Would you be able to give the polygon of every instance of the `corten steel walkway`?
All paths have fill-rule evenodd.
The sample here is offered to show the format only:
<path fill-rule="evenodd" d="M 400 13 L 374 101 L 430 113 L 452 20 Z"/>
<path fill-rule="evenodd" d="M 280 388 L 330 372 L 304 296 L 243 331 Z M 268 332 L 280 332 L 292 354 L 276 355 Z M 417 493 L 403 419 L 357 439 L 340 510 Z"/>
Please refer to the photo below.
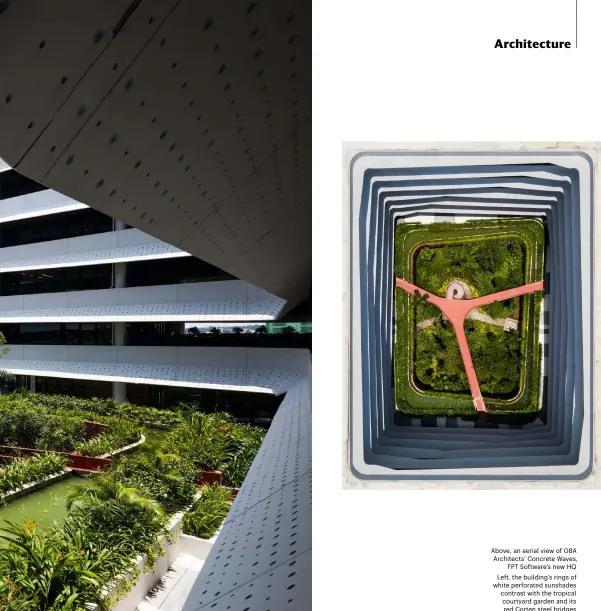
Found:
<path fill-rule="evenodd" d="M 396 278 L 396 285 L 412 295 L 417 293 L 421 296 L 428 295 L 428 301 L 440 309 L 443 314 L 450 320 L 455 330 L 475 407 L 477 411 L 485 412 L 486 410 L 473 364 L 464 328 L 464 323 L 467 315 L 472 309 L 498 301 L 501 301 L 538 291 L 543 289 L 543 281 L 528 284 L 488 295 L 470 299 L 455 299 L 447 297 L 440 297 L 416 286 L 401 278 Z"/>

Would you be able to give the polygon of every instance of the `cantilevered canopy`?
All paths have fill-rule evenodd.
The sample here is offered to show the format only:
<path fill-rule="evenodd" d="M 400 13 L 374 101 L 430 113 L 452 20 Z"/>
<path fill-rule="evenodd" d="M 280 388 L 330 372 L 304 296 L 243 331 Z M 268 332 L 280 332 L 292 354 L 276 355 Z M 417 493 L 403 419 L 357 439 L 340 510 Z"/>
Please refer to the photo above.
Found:
<path fill-rule="evenodd" d="M 8 165 L 30 178 L 154 236 L 290 302 L 291 307 L 308 295 L 311 277 L 310 120 L 311 106 L 310 3 L 294 1 L 230 3 L 218 1 L 89 0 L 54 3 L 43 1 L 22 2 L 14 1 L 0 3 L 0 105 L 0 155 Z"/>

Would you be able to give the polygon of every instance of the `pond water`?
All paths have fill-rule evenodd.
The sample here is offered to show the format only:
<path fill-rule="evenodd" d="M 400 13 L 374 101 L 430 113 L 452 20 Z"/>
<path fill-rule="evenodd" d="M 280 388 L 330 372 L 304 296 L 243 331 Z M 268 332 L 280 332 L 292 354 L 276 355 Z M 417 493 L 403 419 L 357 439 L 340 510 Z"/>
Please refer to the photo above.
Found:
<path fill-rule="evenodd" d="M 5 520 L 20 523 L 26 520 L 34 521 L 41 528 L 47 527 L 55 521 L 61 523 L 67 515 L 66 498 L 70 491 L 86 480 L 76 476 L 71 476 L 66 479 L 14 500 L 5 505 L 0 507 L 0 528 Z M 147 439 L 146 447 L 156 445 L 167 435 L 169 431 L 145 428 L 144 433 Z M 142 450 L 142 446 L 133 453 Z"/>
<path fill-rule="evenodd" d="M 34 521 L 41 528 L 47 527 L 55 521 L 62 522 L 67 515 L 65 500 L 69 492 L 85 480 L 73 476 L 9 502 L 7 505 L 0 507 L 0 528 L 5 520 L 21 523 L 25 520 Z"/>

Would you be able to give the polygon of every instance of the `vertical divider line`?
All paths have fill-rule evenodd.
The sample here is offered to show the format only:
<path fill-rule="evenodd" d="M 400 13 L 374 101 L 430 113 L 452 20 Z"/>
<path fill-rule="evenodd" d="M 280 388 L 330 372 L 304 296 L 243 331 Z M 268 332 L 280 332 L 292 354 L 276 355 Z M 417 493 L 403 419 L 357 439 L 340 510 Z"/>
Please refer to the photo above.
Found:
<path fill-rule="evenodd" d="M 575 22 L 576 34 L 575 47 L 578 48 L 578 0 L 575 0 Z"/>

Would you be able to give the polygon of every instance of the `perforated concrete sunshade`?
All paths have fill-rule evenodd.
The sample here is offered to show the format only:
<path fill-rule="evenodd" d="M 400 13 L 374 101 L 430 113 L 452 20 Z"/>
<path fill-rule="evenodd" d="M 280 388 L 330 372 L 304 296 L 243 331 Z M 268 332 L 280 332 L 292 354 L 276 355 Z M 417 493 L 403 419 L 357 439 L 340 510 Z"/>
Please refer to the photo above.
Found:
<path fill-rule="evenodd" d="M 234 280 L 215 282 L 187 283 L 179 285 L 163 285 L 148 287 L 135 287 L 0 297 L 0 322 L 26 323 L 61 322 L 172 321 L 190 322 L 199 321 L 226 321 L 231 322 L 275 320 L 284 306 L 285 301 L 243 281 Z"/>
<path fill-rule="evenodd" d="M 0 248 L 0 274 L 9 272 L 68 267 L 171 258 L 190 256 L 189 254 L 178 249 L 136 229 L 123 230 L 48 241 L 25 245 Z"/>
<path fill-rule="evenodd" d="M 220 1 L 91 0 L 61 3 L 11 1 L 3 3 L 0 24 L 0 132 L 0 156 L 21 174 L 152 235 L 294 304 L 308 296 L 311 279 L 310 119 L 311 107 L 311 3 L 294 1 L 225 3 Z"/>
<path fill-rule="evenodd" d="M 194 611 L 198 609 L 272 611 L 288 610 L 305 611 L 311 608 L 311 412 L 310 379 L 304 376 L 291 387 L 278 410 L 262 445 L 227 517 L 224 525 L 183 607 L 183 611 Z"/>
<path fill-rule="evenodd" d="M 351 366 L 350 370 L 351 422 L 351 471 L 356 477 L 368 479 L 582 479 L 590 473 L 592 462 L 592 214 L 592 162 L 585 152 L 570 151 L 535 153 L 366 153 L 355 156 L 351 165 Z M 444 417 L 419 419 L 399 417 L 395 410 L 393 367 L 394 323 L 394 231 L 396 223 L 416 218 L 421 221 L 442 220 L 460 222 L 468 218 L 499 218 L 528 217 L 543 219 L 546 228 L 545 291 L 540 339 L 544 345 L 543 393 L 539 418 L 526 425 L 495 425 Z"/>
<path fill-rule="evenodd" d="M 197 388 L 207 388 L 275 394 L 282 394 L 299 379 L 306 351 L 293 349 L 201 347 L 71 346 L 59 346 L 13 345 L 7 344 L 8 353 L 0 358 L 0 365 L 3 370 L 18 375 L 25 375 L 111 381 Z"/>
<path fill-rule="evenodd" d="M 44 216 L 58 213 L 88 208 L 88 206 L 49 189 L 10 198 L 2 199 L 0 205 L 0 223 L 5 223 L 22 219 Z M 0 175 L 0 186 L 2 177 Z"/>

